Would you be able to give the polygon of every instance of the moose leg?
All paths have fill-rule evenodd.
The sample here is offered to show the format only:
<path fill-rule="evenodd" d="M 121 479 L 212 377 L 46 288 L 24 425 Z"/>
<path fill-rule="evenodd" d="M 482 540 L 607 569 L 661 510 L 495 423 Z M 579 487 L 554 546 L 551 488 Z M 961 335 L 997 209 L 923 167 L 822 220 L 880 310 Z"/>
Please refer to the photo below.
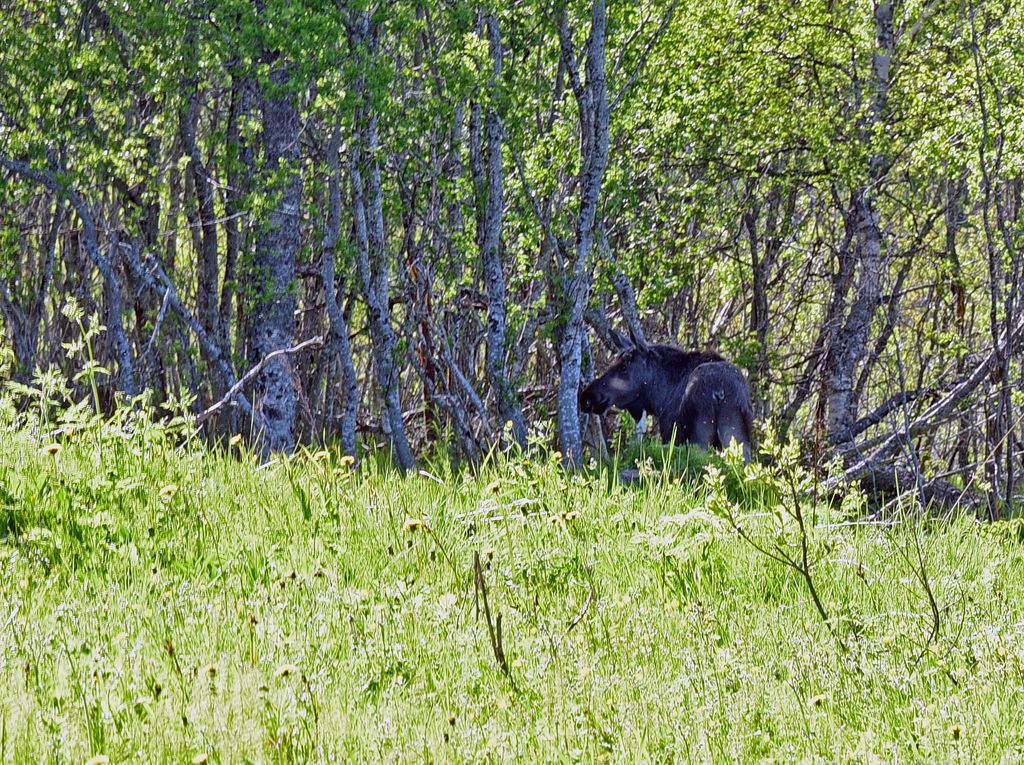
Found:
<path fill-rule="evenodd" d="M 683 400 L 676 423 L 677 436 L 680 443 L 691 443 L 706 450 L 710 449 L 715 440 L 716 432 L 714 420 L 714 413 L 709 409 L 695 406 L 693 402 Z"/>
<path fill-rule="evenodd" d="M 732 407 L 724 406 L 719 413 L 717 421 L 717 439 L 721 448 L 727 449 L 734 438 L 742 446 L 744 461 L 749 463 L 751 455 L 751 446 L 746 421 L 739 409 Z"/>

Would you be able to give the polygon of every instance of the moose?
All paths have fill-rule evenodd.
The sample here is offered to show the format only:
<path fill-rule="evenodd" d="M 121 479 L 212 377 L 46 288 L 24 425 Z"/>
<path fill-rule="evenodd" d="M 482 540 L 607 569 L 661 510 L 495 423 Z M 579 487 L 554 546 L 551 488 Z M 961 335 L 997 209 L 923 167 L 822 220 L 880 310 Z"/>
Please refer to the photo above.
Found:
<path fill-rule="evenodd" d="M 582 412 L 601 415 L 613 409 L 628 411 L 638 421 L 646 411 L 657 418 L 662 442 L 669 443 L 675 435 L 676 441 L 691 443 L 704 448 L 726 448 L 734 438 L 742 447 L 745 460 L 750 460 L 753 412 L 748 385 L 740 370 L 717 353 L 700 351 L 688 352 L 671 345 L 647 343 L 633 336 L 625 349 L 605 373 L 585 387 L 579 394 L 579 405 Z"/>

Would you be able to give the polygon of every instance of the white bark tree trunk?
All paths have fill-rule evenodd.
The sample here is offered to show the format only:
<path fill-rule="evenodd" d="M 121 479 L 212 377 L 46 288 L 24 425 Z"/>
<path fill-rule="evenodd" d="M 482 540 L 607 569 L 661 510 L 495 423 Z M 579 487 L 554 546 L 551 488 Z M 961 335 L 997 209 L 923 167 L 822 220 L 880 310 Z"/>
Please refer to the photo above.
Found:
<path fill-rule="evenodd" d="M 576 233 L 575 257 L 565 281 L 565 323 L 558 351 L 560 370 L 557 425 L 559 442 L 565 463 L 571 466 L 582 465 L 583 447 L 578 399 L 582 361 L 582 340 L 584 329 L 584 310 L 589 297 L 592 279 L 592 258 L 598 206 L 609 154 L 609 112 L 605 66 L 606 58 L 607 23 L 605 1 L 597 0 L 592 5 L 591 24 L 586 63 L 586 82 L 581 80 L 577 71 L 565 7 L 560 7 L 560 37 L 563 61 L 568 71 L 580 113 L 582 168 L 580 180 L 580 201 Z"/>

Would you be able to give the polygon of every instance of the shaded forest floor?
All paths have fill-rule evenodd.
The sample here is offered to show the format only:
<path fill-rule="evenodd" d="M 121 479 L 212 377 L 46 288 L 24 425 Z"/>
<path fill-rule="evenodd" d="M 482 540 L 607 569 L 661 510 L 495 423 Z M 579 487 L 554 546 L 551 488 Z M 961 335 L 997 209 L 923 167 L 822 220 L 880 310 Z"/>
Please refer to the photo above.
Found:
<path fill-rule="evenodd" d="M 786 518 L 785 500 L 749 490 L 760 478 L 680 480 L 648 468 L 637 485 L 621 486 L 605 472 L 567 475 L 553 459 L 501 459 L 473 474 L 438 466 L 405 478 L 370 460 L 357 471 L 333 450 L 263 464 L 249 453 L 212 452 L 194 442 L 183 447 L 167 430 L 141 423 L 131 435 L 94 425 L 52 441 L 23 429 L 0 437 L 0 761 L 22 762 L 172 762 L 876 762 L 1019 762 L 1024 755 L 1019 703 L 1024 693 L 1024 528 L 1018 520 L 982 526 L 970 518 L 878 524 L 844 508 L 813 507 L 803 539 Z M 801 572 L 765 553 L 800 552 L 805 538 L 812 580 L 831 622 L 822 621 Z"/>

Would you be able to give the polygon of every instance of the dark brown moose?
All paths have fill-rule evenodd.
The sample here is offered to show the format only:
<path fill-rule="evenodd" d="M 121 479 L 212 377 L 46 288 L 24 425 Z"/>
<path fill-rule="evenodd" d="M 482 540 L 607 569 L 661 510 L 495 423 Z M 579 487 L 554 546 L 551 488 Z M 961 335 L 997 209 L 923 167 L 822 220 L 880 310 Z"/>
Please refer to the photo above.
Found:
<path fill-rule="evenodd" d="M 606 372 L 583 389 L 579 396 L 580 409 L 585 413 L 602 414 L 612 409 L 626 410 L 638 421 L 645 411 L 657 417 L 662 441 L 669 444 L 675 431 L 677 442 L 687 442 L 706 448 L 725 449 L 734 438 L 741 444 L 745 460 L 750 460 L 753 413 L 749 389 L 740 369 L 713 352 L 687 352 L 673 346 L 660 344 L 649 345 L 635 340 L 633 344 L 618 357 Z"/>

